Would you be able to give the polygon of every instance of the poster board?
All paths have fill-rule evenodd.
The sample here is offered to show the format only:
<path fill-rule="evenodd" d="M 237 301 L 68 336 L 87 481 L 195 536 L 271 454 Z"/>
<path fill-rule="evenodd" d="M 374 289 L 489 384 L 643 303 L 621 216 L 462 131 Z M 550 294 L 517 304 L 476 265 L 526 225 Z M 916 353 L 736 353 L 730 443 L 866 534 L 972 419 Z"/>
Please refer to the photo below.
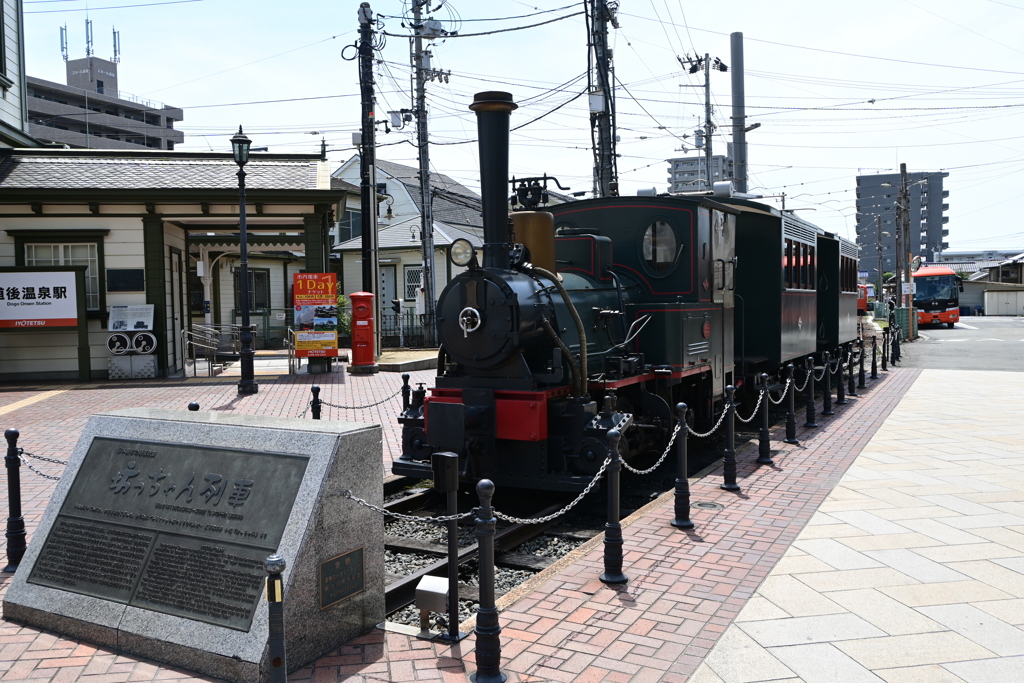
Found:
<path fill-rule="evenodd" d="M 295 273 L 293 277 L 293 291 L 295 346 L 295 357 L 316 358 L 338 357 L 338 337 L 337 276 L 333 273 Z"/>
<path fill-rule="evenodd" d="M 77 330 L 78 334 L 77 346 L 79 381 L 89 381 L 91 377 L 91 363 L 88 331 L 85 276 L 87 266 L 30 266 L 0 267 L 0 291 L 4 292 L 0 303 L 0 333 L 22 333 L 30 331 Z"/>
<path fill-rule="evenodd" d="M 110 307 L 110 314 L 108 324 L 108 332 L 127 332 L 152 331 L 154 326 L 154 304 L 134 304 L 132 305 L 115 305 Z"/>

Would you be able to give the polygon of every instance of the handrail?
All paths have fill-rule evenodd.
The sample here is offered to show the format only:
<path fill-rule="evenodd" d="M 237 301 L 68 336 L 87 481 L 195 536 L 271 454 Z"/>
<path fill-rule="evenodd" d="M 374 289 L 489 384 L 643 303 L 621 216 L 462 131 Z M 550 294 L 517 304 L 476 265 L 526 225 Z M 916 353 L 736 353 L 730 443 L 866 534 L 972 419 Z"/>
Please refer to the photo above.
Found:
<path fill-rule="evenodd" d="M 295 330 L 291 327 L 287 327 L 286 330 L 285 345 L 288 352 L 288 360 L 289 374 L 298 374 L 298 369 L 293 362 L 297 360 L 295 354 Z"/>

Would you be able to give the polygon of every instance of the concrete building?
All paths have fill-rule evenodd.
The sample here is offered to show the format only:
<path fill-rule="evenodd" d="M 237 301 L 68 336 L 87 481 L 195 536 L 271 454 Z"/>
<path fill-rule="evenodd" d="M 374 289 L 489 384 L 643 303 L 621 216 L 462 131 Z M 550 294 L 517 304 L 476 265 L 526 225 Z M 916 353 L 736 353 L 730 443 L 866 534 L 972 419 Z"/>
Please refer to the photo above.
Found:
<path fill-rule="evenodd" d="M 183 142 L 183 133 L 174 129 L 174 123 L 183 120 L 183 110 L 119 91 L 117 72 L 118 64 L 95 56 L 66 61 L 67 85 L 27 76 L 27 108 L 30 133 L 39 140 L 78 148 L 135 150 L 144 148 L 173 150 L 175 144 Z"/>
<path fill-rule="evenodd" d="M 0 0 L 0 148 L 27 147 L 38 146 L 38 142 L 31 137 L 29 131 L 27 97 L 24 68 L 25 59 L 23 17 L 21 0 Z"/>
<path fill-rule="evenodd" d="M 861 248 L 859 270 L 868 272 L 868 282 L 877 282 L 878 244 L 877 216 L 882 218 L 882 272 L 894 272 L 896 261 L 895 238 L 897 234 L 896 208 L 901 180 L 899 172 L 891 174 L 861 175 L 856 177 L 857 243 Z M 945 172 L 908 173 L 910 242 L 908 251 L 930 262 L 936 261 L 949 244 L 943 240 L 948 234 L 948 217 L 943 214 L 950 207 L 945 201 L 949 194 L 949 190 L 943 190 L 943 179 L 949 175 Z"/>
<path fill-rule="evenodd" d="M 696 191 L 707 191 L 713 189 L 707 181 L 706 162 L 706 156 L 702 153 L 696 156 L 683 157 L 668 159 L 668 180 L 670 193 Z M 713 155 L 711 167 L 711 183 L 733 178 L 734 174 L 733 148 L 732 143 L 727 143 L 727 155 Z"/>

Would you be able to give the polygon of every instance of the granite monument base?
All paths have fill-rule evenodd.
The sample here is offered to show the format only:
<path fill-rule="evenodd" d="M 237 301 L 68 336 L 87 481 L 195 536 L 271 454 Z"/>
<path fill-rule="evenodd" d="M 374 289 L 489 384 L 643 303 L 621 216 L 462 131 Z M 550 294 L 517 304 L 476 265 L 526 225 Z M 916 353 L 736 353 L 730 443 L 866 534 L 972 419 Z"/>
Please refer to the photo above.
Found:
<path fill-rule="evenodd" d="M 343 497 L 346 490 L 372 503 L 382 505 L 381 429 L 375 425 L 135 408 L 96 415 L 89 420 L 3 601 L 4 618 L 233 682 L 268 681 L 268 609 L 262 560 L 275 552 L 285 558 L 284 601 L 288 669 L 295 671 L 384 620 L 383 518 Z"/>

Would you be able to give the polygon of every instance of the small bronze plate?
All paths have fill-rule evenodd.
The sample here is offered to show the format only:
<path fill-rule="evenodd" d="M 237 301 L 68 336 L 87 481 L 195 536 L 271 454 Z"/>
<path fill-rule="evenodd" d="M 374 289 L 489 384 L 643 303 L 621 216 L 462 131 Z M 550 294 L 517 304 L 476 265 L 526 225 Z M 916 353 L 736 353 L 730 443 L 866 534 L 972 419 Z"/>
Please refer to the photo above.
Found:
<path fill-rule="evenodd" d="M 320 564 L 319 573 L 320 603 L 320 609 L 324 610 L 343 601 L 348 598 L 361 592 L 365 589 L 364 575 L 363 546 L 347 553 L 338 556 Z"/>

